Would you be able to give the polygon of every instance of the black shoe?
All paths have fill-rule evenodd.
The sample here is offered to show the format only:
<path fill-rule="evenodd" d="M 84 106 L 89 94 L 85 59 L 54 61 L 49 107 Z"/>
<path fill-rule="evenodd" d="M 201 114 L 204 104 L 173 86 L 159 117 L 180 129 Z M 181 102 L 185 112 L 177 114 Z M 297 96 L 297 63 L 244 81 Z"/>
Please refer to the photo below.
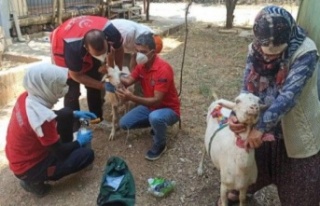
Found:
<path fill-rule="evenodd" d="M 166 145 L 162 146 L 158 147 L 160 146 L 153 145 L 153 147 L 146 153 L 145 158 L 148 160 L 153 161 L 159 159 L 164 152 L 165 152 L 167 148 Z"/>
<path fill-rule="evenodd" d="M 48 194 L 51 189 L 51 186 L 47 184 L 41 183 L 28 183 L 25 181 L 21 180 L 20 183 L 21 187 L 26 191 L 31 193 L 37 196 L 38 197 L 43 197 Z"/>

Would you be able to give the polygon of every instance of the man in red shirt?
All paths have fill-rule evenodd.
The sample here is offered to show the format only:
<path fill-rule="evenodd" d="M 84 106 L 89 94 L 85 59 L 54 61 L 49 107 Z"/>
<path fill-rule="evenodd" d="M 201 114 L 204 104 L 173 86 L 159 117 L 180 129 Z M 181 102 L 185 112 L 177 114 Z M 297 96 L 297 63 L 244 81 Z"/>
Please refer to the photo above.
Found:
<path fill-rule="evenodd" d="M 9 166 L 15 176 L 21 180 L 20 185 L 27 191 L 41 197 L 49 192 L 50 185 L 44 184 L 44 181 L 53 180 L 57 180 L 65 176 L 78 171 L 86 167 L 92 163 L 94 159 L 94 155 L 93 150 L 83 147 L 92 140 L 92 132 L 77 134 L 77 140 L 73 141 L 72 123 L 74 118 L 96 118 L 96 115 L 90 112 L 76 111 L 66 108 L 56 111 L 51 110 L 52 106 L 58 101 L 58 99 L 64 96 L 68 89 L 67 82 L 67 70 L 48 63 L 40 63 L 30 68 L 25 74 L 23 84 L 27 91 L 19 96 L 13 109 L 7 132 L 5 152 L 9 162 Z"/>
<path fill-rule="evenodd" d="M 143 97 L 137 96 L 131 93 L 128 89 L 124 88 L 119 89 L 117 93 L 122 99 L 132 101 L 141 105 L 134 108 L 121 118 L 119 124 L 122 129 L 142 128 L 152 126 L 153 138 L 154 143 L 151 149 L 146 153 L 145 158 L 149 160 L 158 160 L 166 149 L 166 130 L 168 125 L 172 125 L 179 121 L 180 115 L 180 103 L 174 81 L 174 72 L 170 65 L 156 54 L 156 46 L 152 33 L 140 35 L 135 41 L 137 54 L 136 55 L 136 59 L 137 65 L 129 77 L 121 77 L 121 81 L 125 86 L 129 86 L 137 82 L 141 83 L 143 93 Z"/>
<path fill-rule="evenodd" d="M 66 21 L 54 30 L 51 37 L 53 63 L 59 66 L 69 68 L 69 78 L 67 83 L 69 86 L 69 90 L 64 99 L 64 106 L 68 107 L 74 110 L 79 110 L 80 108 L 79 102 L 80 90 L 80 84 L 83 84 L 87 90 L 87 100 L 89 111 L 94 112 L 102 121 L 103 119 L 102 108 L 103 100 L 101 96 L 101 90 L 105 90 L 105 84 L 101 82 L 102 74 L 100 73 L 106 73 L 106 64 L 108 58 L 108 64 L 113 67 L 114 61 L 120 69 L 122 69 L 124 50 L 122 44 L 122 37 L 120 33 L 107 18 L 95 16 L 79 16 Z"/>

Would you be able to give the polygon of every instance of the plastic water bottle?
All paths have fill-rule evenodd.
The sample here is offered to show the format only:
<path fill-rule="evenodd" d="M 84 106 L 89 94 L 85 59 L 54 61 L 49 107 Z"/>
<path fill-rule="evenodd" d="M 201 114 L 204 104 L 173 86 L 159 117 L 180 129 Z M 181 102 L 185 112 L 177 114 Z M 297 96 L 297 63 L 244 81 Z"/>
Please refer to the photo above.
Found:
<path fill-rule="evenodd" d="M 174 181 L 167 180 L 163 178 L 149 178 L 148 181 L 149 186 L 148 191 L 148 192 L 157 197 L 163 197 L 169 194 L 175 188 L 176 182 Z"/>
<path fill-rule="evenodd" d="M 84 134 L 90 131 L 89 127 L 88 129 L 89 124 L 89 120 L 83 119 L 85 118 L 81 118 L 79 119 L 80 123 L 80 127 L 78 131 L 79 132 L 81 133 L 79 134 Z M 89 143 L 85 144 L 84 148 L 85 147 L 91 149 L 92 149 L 91 140 Z M 88 165 L 86 169 L 88 170 L 92 170 L 93 168 L 93 164 L 89 164 L 91 165 Z"/>
<path fill-rule="evenodd" d="M 90 131 L 89 127 L 88 129 L 89 123 L 89 121 L 83 118 L 81 118 L 79 119 L 80 123 L 80 127 L 78 132 L 80 132 L 80 134 L 84 134 Z M 92 148 L 91 143 L 91 141 L 85 145 L 85 147 L 90 149 Z"/>

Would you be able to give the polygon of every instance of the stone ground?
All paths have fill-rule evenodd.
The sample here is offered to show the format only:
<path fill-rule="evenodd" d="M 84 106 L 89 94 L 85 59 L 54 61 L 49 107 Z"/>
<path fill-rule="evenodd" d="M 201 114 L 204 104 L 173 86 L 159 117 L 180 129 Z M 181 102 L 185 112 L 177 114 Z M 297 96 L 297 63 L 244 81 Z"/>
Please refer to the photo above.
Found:
<path fill-rule="evenodd" d="M 215 91 L 220 97 L 232 99 L 236 96 L 239 90 L 241 76 L 246 54 L 247 44 L 251 41 L 250 36 L 242 37 L 238 34 L 249 33 L 250 31 L 238 29 L 231 33 L 221 33 L 220 29 L 214 26 L 223 24 L 225 13 L 225 6 L 201 5 L 192 5 L 189 16 L 195 19 L 196 23 L 190 24 L 185 63 L 183 74 L 183 86 L 179 85 L 183 47 L 185 33 L 184 29 L 170 35 L 164 39 L 164 49 L 161 55 L 174 66 L 176 74 L 176 86 L 182 90 L 181 100 L 182 104 L 182 129 L 171 128 L 168 140 L 168 151 L 161 159 L 155 162 L 149 162 L 143 159 L 144 154 L 152 144 L 148 130 L 141 130 L 131 131 L 128 139 L 125 132 L 117 132 L 118 138 L 112 142 L 106 141 L 109 133 L 98 130 L 94 131 L 93 147 L 96 157 L 93 168 L 65 178 L 55 183 L 52 192 L 46 197 L 39 199 L 25 192 L 20 188 L 17 180 L 10 172 L 4 152 L 6 126 L 12 107 L 12 103 L 0 110 L 0 191 L 1 195 L 0 205 L 95 205 L 101 176 L 107 159 L 113 155 L 121 156 L 126 160 L 135 178 L 137 193 L 137 205 L 147 206 L 178 205 L 212 205 L 219 192 L 219 174 L 213 167 L 209 159 L 205 160 L 205 175 L 199 178 L 196 174 L 196 170 L 201 154 L 205 122 L 206 109 L 212 100 L 212 92 Z M 162 199 L 157 199 L 146 193 L 147 187 L 147 179 L 156 176 L 163 177 L 177 181 L 176 190 L 169 197 Z M 151 8 L 152 18 L 177 19 L 183 19 L 185 4 L 178 4 L 152 3 Z M 236 8 L 235 19 L 236 25 L 249 26 L 254 16 L 262 6 L 240 6 Z M 255 200 L 251 205 L 279 205 L 276 194 L 276 190 L 268 188 L 265 193 L 257 194 Z M 34 44 L 34 48 L 43 48 L 39 51 L 48 57 L 48 43 L 37 40 L 28 44 Z M 110 105 L 106 104 L 105 109 L 106 118 L 110 120 Z M 86 110 L 85 95 L 81 97 L 81 107 Z M 289 5 L 287 10 L 296 12 L 296 8 Z M 59 103 L 56 108 L 62 107 Z"/>

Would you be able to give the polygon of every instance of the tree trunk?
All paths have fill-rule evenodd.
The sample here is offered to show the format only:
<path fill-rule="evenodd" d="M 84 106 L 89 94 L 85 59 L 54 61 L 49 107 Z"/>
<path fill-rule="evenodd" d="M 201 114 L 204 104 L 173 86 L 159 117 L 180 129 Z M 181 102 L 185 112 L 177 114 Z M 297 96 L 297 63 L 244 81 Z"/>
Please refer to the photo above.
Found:
<path fill-rule="evenodd" d="M 63 20 L 62 21 L 64 6 L 64 1 L 62 0 L 58 0 L 58 21 L 57 19 L 58 25 L 62 24 Z"/>
<path fill-rule="evenodd" d="M 236 4 L 238 0 L 226 0 L 225 3 L 227 12 L 226 13 L 226 28 L 229 29 L 233 27 L 233 23 L 234 15 L 233 15 L 236 5 Z"/>
<path fill-rule="evenodd" d="M 146 21 L 149 21 L 150 20 L 149 15 L 150 1 L 151 0 L 146 0 Z"/>
<path fill-rule="evenodd" d="M 57 22 L 57 17 L 56 13 L 58 9 L 57 8 L 57 3 L 58 5 L 57 0 L 53 0 L 52 13 L 52 23 L 55 27 Z"/>

